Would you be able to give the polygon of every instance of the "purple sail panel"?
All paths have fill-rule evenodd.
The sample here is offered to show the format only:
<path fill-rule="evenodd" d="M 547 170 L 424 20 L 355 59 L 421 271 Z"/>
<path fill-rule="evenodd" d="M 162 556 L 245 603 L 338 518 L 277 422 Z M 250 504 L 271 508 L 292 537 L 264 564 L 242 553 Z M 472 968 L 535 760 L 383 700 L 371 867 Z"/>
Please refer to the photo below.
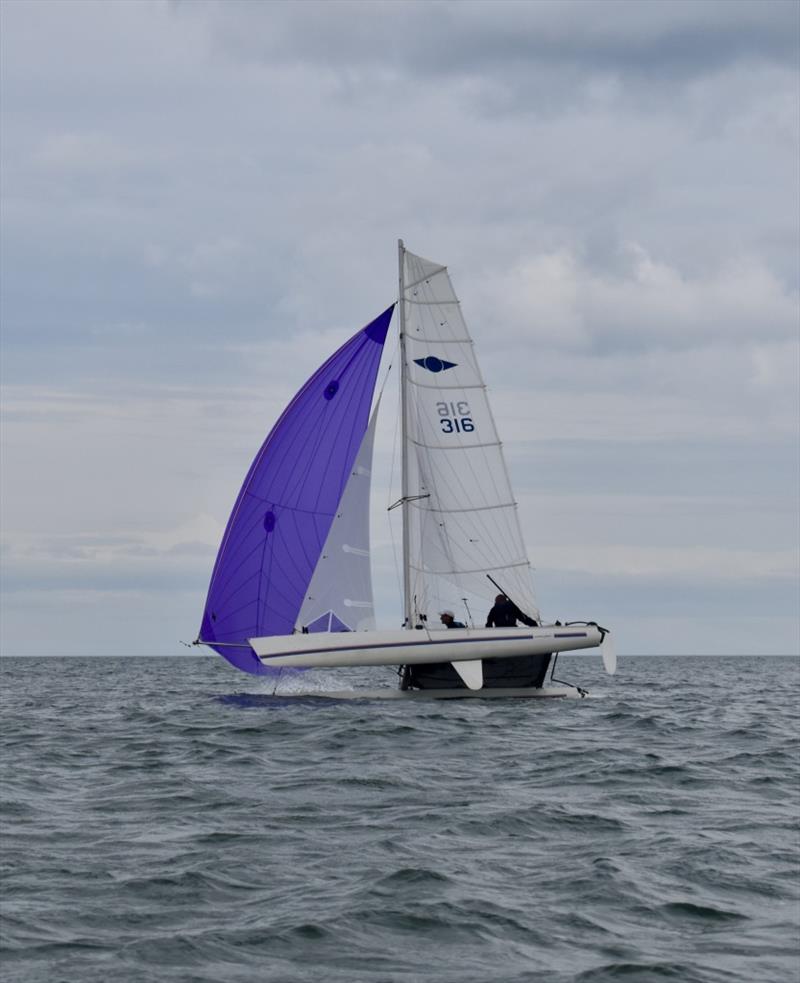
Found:
<path fill-rule="evenodd" d="M 318 561 L 366 429 L 383 346 L 393 310 L 392 306 L 343 345 L 302 387 L 272 429 L 253 462 L 232 511 L 214 566 L 199 637 L 242 671 L 259 674 L 268 672 L 247 643 L 248 638 L 292 633 L 305 594 Z"/>

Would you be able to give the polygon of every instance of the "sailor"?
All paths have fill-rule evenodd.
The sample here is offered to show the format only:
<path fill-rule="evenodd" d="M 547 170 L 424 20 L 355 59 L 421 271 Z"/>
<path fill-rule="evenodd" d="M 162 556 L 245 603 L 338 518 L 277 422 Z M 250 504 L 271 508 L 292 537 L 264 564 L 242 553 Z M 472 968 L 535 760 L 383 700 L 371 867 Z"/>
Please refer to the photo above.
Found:
<path fill-rule="evenodd" d="M 537 626 L 537 622 L 522 613 L 518 607 L 505 594 L 498 594 L 495 599 L 495 603 L 487 616 L 486 627 L 516 627 L 518 620 L 529 626 Z"/>
<path fill-rule="evenodd" d="M 464 624 L 454 620 L 454 613 L 450 610 L 445 610 L 440 613 L 440 621 L 447 629 L 465 628 Z"/>

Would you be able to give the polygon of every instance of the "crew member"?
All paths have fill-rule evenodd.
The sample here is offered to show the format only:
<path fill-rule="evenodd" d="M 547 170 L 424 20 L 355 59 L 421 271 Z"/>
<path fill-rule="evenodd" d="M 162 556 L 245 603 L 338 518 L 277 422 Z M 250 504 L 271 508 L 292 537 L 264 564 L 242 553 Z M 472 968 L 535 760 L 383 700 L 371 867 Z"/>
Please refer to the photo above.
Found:
<path fill-rule="evenodd" d="M 488 615 L 485 627 L 516 627 L 518 620 L 529 626 L 537 626 L 537 622 L 522 613 L 516 605 L 505 594 L 498 594 L 495 599 L 495 603 Z"/>
<path fill-rule="evenodd" d="M 440 622 L 445 625 L 446 628 L 451 629 L 460 628 L 462 629 L 466 627 L 463 623 L 459 622 L 454 619 L 454 613 L 448 609 L 444 611 L 440 612 Z"/>

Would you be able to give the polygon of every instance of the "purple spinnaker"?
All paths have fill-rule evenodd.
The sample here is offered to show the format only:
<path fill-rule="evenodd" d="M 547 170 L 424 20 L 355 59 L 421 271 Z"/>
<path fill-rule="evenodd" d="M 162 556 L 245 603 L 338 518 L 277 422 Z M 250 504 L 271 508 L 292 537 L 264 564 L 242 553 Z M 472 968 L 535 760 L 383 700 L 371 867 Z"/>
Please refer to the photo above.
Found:
<path fill-rule="evenodd" d="M 214 566 L 199 637 L 240 670 L 255 674 L 268 673 L 247 642 L 249 638 L 292 633 L 307 590 L 367 428 L 377 372 L 394 305 L 346 342 L 302 387 L 272 429 L 253 462 L 232 511 Z"/>

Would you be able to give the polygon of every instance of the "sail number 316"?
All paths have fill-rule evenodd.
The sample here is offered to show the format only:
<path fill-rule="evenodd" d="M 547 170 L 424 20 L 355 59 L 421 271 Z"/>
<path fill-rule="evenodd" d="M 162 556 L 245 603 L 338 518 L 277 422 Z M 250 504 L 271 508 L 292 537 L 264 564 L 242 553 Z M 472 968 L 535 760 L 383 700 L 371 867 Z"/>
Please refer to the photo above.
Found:
<path fill-rule="evenodd" d="M 436 405 L 440 420 L 442 433 L 448 433 L 473 432 L 475 428 L 467 401 L 449 402 L 440 401 Z"/>

